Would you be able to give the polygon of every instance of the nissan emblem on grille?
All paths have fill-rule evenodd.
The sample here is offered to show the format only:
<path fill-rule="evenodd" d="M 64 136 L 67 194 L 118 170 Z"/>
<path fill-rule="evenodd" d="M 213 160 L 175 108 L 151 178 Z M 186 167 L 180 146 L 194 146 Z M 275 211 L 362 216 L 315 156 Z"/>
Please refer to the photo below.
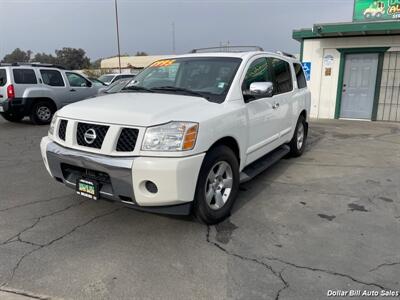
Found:
<path fill-rule="evenodd" d="M 97 137 L 96 132 L 93 128 L 91 128 L 87 130 L 84 135 L 84 139 L 87 144 L 91 144 L 95 141 Z"/>

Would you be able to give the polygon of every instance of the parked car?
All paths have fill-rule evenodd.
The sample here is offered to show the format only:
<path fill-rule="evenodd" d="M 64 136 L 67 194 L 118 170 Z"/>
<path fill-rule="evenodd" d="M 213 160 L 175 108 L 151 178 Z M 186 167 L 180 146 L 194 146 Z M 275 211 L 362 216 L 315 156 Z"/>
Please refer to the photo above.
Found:
<path fill-rule="evenodd" d="M 111 84 L 108 86 L 102 88 L 98 90 L 98 95 L 111 94 L 120 92 L 132 79 L 130 78 L 126 78 L 124 79 L 120 79 L 115 81 Z"/>
<path fill-rule="evenodd" d="M 8 65 L 0 64 L 0 113 L 7 121 L 16 122 L 22 120 L 25 116 L 29 116 L 32 122 L 39 125 L 50 123 L 55 112 L 62 107 L 68 104 L 96 95 L 99 87 L 93 84 L 90 80 L 75 72 L 66 70 L 54 65 L 34 64 L 14 64 Z"/>
<path fill-rule="evenodd" d="M 97 79 L 103 82 L 107 85 L 109 85 L 114 82 L 120 79 L 124 79 L 128 78 L 131 79 L 135 77 L 137 75 L 133 74 L 122 73 L 118 74 L 104 74 L 102 75 Z"/>
<path fill-rule="evenodd" d="M 302 155 L 306 144 L 310 106 L 310 94 L 300 62 L 292 56 L 261 51 L 235 53 L 194 53 L 156 62 L 144 70 L 120 93 L 84 101 L 66 106 L 55 115 L 51 124 L 48 136 L 41 140 L 41 151 L 45 165 L 50 175 L 58 181 L 76 190 L 78 194 L 93 199 L 106 198 L 122 202 L 131 207 L 159 213 L 188 214 L 192 212 L 204 223 L 213 224 L 229 216 L 241 183 L 249 180 L 283 157 L 289 155 L 296 157 Z"/>
<path fill-rule="evenodd" d="M 89 80 L 95 85 L 101 88 L 107 87 L 107 85 L 105 83 L 98 79 L 93 77 L 88 77 Z"/>

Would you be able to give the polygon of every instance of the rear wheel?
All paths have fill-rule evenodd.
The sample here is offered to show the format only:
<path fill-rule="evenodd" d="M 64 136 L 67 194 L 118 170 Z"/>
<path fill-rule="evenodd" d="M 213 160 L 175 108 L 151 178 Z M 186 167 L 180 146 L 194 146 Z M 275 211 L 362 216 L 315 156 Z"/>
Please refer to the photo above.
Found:
<path fill-rule="evenodd" d="M 47 101 L 40 101 L 38 102 L 33 104 L 31 111 L 30 118 L 33 123 L 37 125 L 45 125 L 50 123 L 54 114 L 56 110 L 53 104 Z"/>
<path fill-rule="evenodd" d="M 218 223 L 230 216 L 231 209 L 237 196 L 239 184 L 239 166 L 237 158 L 231 149 L 226 146 L 218 146 L 207 153 L 200 171 L 197 184 L 194 205 L 194 213 L 200 221 L 210 225 Z"/>
<path fill-rule="evenodd" d="M 13 122 L 20 122 L 24 117 L 25 116 L 21 114 L 11 113 L 1 113 L 2 117 L 8 121 Z"/>
<path fill-rule="evenodd" d="M 293 157 L 298 157 L 302 155 L 304 151 L 306 143 L 308 131 L 308 127 L 304 117 L 301 115 L 298 120 L 297 123 L 293 137 L 290 143 L 289 142 L 290 150 L 290 155 Z"/>

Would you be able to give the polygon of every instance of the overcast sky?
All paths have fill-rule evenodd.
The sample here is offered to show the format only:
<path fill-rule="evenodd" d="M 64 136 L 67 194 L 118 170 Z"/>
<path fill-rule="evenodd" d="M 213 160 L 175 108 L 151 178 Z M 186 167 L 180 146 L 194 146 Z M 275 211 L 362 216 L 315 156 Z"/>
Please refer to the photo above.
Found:
<path fill-rule="evenodd" d="M 352 20 L 353 0 L 253 0 L 249 1 L 239 0 L 183 0 L 179 1 L 161 0 L 156 1 L 118 0 L 120 27 L 121 52 L 132 54 L 138 51 L 144 51 L 150 54 L 172 54 L 172 22 L 175 22 L 176 34 L 176 53 L 185 53 L 193 48 L 219 45 L 220 43 L 229 41 L 231 45 L 258 45 L 269 50 L 282 50 L 294 53 L 299 53 L 299 43 L 291 39 L 292 30 L 311 26 L 315 23 L 322 23 Z M 83 48 L 92 60 L 117 54 L 115 26 L 114 0 L 0 0 L 0 58 L 17 47 L 25 50 L 30 49 L 35 52 L 53 53 L 56 48 L 71 47 Z"/>

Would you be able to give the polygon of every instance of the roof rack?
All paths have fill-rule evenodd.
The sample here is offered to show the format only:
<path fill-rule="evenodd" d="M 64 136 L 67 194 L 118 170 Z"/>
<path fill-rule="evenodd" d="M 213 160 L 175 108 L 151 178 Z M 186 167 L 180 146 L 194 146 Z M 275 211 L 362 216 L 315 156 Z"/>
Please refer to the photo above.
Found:
<path fill-rule="evenodd" d="M 283 51 L 276 51 L 277 54 L 289 57 L 296 59 L 298 58 L 294 55 Z"/>
<path fill-rule="evenodd" d="M 49 67 L 61 69 L 65 70 L 66 68 L 62 66 L 54 64 L 49 64 L 33 62 L 34 63 L 22 62 L 18 62 L 16 63 L 0 63 L 0 66 L 24 66 L 41 67 Z"/>
<path fill-rule="evenodd" d="M 203 48 L 194 49 L 189 53 L 199 53 L 218 52 L 240 52 L 259 51 L 264 51 L 262 47 L 256 46 L 221 46 L 217 47 L 213 47 Z"/>

